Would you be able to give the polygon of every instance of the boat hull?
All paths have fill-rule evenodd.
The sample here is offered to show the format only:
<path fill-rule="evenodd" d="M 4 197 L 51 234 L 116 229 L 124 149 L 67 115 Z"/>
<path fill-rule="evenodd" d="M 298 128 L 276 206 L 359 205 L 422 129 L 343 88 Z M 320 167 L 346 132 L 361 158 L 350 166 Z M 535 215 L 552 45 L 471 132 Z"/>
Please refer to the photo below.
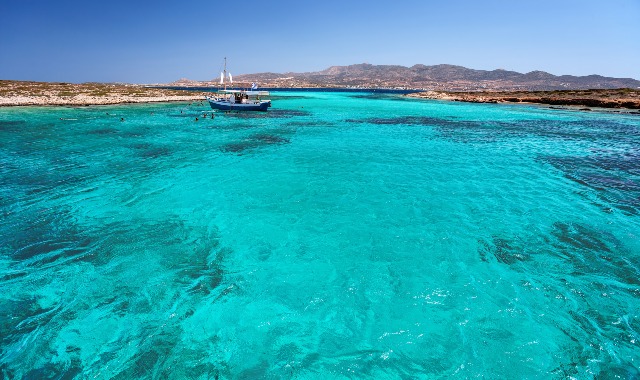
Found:
<path fill-rule="evenodd" d="M 232 103 L 225 101 L 219 101 L 208 99 L 208 101 L 212 109 L 218 110 L 231 111 L 266 111 L 271 105 L 271 101 L 262 101 L 259 103 L 252 104 Z"/>

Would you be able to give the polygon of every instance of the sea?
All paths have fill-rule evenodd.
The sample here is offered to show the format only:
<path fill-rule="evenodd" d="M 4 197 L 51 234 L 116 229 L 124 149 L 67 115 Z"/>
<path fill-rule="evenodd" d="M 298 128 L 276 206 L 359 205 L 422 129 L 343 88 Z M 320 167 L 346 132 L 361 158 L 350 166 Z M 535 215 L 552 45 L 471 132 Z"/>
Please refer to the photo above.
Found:
<path fill-rule="evenodd" d="M 556 379 L 640 379 L 640 115 L 553 109 L 538 105 L 479 104 L 413 99 L 397 94 L 362 92 L 279 92 L 272 92 L 273 107 L 266 113 L 214 113 L 206 102 L 138 104 L 79 107 L 0 107 L 0 377 L 7 379 Z"/>

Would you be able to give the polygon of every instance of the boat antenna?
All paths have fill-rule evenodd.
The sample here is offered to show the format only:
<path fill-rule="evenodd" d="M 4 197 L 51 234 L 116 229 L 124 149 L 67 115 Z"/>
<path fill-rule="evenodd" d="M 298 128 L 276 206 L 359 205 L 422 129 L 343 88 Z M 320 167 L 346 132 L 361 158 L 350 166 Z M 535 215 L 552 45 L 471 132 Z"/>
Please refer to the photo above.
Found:
<path fill-rule="evenodd" d="M 223 78 L 226 78 L 227 74 L 226 67 L 226 62 L 227 58 L 225 56 L 224 59 L 224 73 Z M 226 92 L 226 80 L 223 80 L 224 84 L 224 89 Z"/>

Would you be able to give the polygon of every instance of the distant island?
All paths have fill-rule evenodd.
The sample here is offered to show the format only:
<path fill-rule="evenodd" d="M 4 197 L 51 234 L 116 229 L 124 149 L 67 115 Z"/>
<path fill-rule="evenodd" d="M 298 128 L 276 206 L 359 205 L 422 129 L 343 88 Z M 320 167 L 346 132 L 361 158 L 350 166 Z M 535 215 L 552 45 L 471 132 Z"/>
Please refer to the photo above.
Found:
<path fill-rule="evenodd" d="M 261 87 L 296 88 L 364 88 L 411 89 L 429 91 L 535 91 L 626 88 L 640 89 L 640 81 L 632 78 L 614 78 L 597 75 L 582 76 L 564 75 L 558 76 L 542 71 L 533 71 L 526 74 L 500 69 L 490 71 L 469 69 L 465 67 L 445 64 L 429 66 L 419 64 L 409 67 L 394 65 L 374 65 L 365 63 L 346 66 L 333 66 L 318 72 L 296 73 L 263 73 L 236 75 L 235 79 L 240 82 L 259 83 Z M 181 79 L 170 84 L 174 86 L 216 86 L 216 79 L 209 81 L 197 81 L 186 79 Z"/>

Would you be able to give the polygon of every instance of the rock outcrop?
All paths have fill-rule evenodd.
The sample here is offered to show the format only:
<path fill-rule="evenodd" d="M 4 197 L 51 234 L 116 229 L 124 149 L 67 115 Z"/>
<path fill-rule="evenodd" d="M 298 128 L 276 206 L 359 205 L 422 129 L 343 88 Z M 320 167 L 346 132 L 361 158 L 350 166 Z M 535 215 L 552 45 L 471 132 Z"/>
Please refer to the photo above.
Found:
<path fill-rule="evenodd" d="M 516 102 L 536 103 L 551 105 L 584 107 L 617 108 L 640 109 L 640 90 L 624 88 L 623 89 L 601 90 L 580 90 L 558 91 L 536 91 L 530 92 L 526 91 L 508 92 L 453 92 L 431 91 L 409 94 L 406 96 L 420 98 L 481 103 Z"/>

